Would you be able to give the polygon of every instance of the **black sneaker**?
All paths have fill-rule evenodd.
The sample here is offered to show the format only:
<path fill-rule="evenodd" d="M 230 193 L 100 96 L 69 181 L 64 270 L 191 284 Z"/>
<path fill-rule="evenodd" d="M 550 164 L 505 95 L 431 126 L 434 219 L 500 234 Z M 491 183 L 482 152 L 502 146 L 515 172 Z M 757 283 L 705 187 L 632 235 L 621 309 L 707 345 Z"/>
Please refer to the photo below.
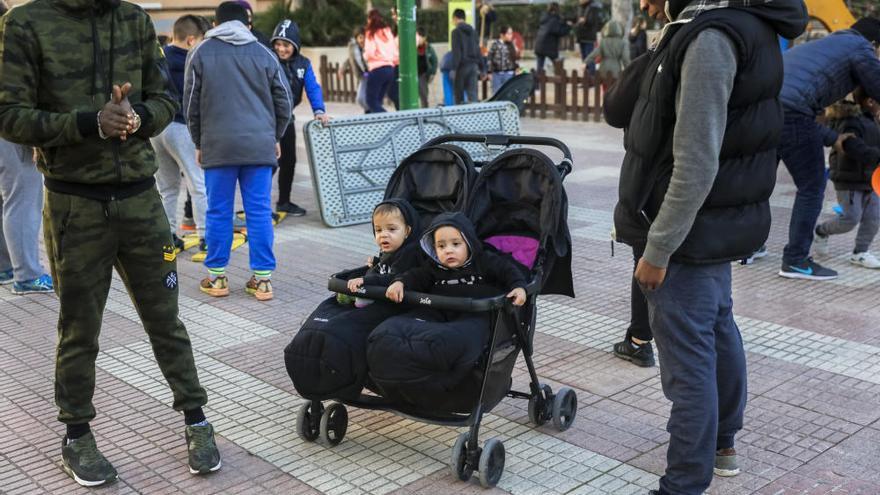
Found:
<path fill-rule="evenodd" d="M 783 262 L 781 269 L 778 274 L 782 277 L 793 279 L 800 279 L 820 281 L 836 279 L 839 275 L 836 271 L 824 267 L 813 261 L 813 258 L 808 258 L 800 264 L 789 265 Z"/>
<path fill-rule="evenodd" d="M 280 212 L 284 212 L 291 216 L 295 217 L 304 216 L 307 212 L 306 210 L 297 205 L 293 203 L 279 203 L 276 207 L 276 211 Z"/>
<path fill-rule="evenodd" d="M 105 457 L 101 454 L 96 445 L 95 439 L 92 433 L 88 432 L 83 436 L 71 441 L 65 435 L 62 445 L 62 469 L 80 485 L 90 487 L 96 486 L 115 481 L 118 475 L 116 470 Z"/>
<path fill-rule="evenodd" d="M 654 355 L 652 346 L 650 342 L 646 342 L 643 344 L 636 344 L 627 337 L 624 341 L 614 344 L 613 349 L 614 355 L 622 359 L 629 361 L 634 364 L 641 367 L 653 367 L 655 363 Z"/>

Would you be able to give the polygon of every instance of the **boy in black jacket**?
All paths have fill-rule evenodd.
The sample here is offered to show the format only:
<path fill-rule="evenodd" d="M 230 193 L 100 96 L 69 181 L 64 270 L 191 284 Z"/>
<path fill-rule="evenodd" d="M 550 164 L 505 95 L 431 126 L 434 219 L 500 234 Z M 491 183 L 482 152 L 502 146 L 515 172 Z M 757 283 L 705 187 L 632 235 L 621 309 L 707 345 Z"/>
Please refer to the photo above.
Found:
<path fill-rule="evenodd" d="M 472 223 L 460 212 L 440 214 L 423 235 L 420 242 L 423 251 L 429 255 L 434 262 L 429 265 L 416 268 L 395 277 L 385 294 L 389 299 L 396 302 L 403 301 L 404 287 L 412 290 L 446 296 L 478 298 L 496 296 L 502 290 L 508 290 L 507 297 L 512 299 L 514 305 L 520 306 L 525 303 L 526 293 L 524 288 L 527 283 L 525 269 L 509 257 L 484 250 L 482 243 L 477 237 Z"/>
<path fill-rule="evenodd" d="M 829 159 L 831 171 L 830 176 L 836 190 L 838 201 L 844 213 L 835 219 L 822 223 L 815 228 L 814 248 L 818 255 L 828 255 L 828 240 L 830 235 L 845 233 L 859 226 L 854 249 L 849 259 L 853 264 L 872 269 L 880 269 L 880 261 L 868 250 L 880 226 L 880 199 L 871 187 L 871 177 L 880 160 L 880 128 L 875 120 L 880 113 L 880 103 L 869 97 L 860 86 L 853 93 L 856 103 L 843 100 L 829 107 L 827 114 L 830 119 L 829 125 L 842 135 L 849 133 L 855 136 L 843 141 L 844 154 L 832 151 Z"/>

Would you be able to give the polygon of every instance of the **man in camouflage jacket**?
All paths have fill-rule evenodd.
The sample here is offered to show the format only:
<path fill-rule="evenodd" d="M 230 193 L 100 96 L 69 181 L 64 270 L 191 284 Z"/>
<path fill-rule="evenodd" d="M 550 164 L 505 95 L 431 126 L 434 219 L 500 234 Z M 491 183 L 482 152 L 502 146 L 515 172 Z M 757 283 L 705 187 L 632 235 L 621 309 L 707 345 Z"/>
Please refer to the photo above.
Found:
<path fill-rule="evenodd" d="M 178 277 L 169 226 L 153 178 L 156 168 L 149 138 L 158 134 L 171 120 L 177 105 L 166 92 L 165 62 L 149 17 L 139 6 L 118 0 L 35 0 L 13 9 L 0 20 L 0 138 L 38 148 L 38 168 L 45 177 L 46 199 L 43 213 L 45 242 L 60 305 L 55 391 L 60 420 L 68 426 L 62 449 L 63 469 L 82 485 L 93 486 L 116 480 L 117 472 L 98 450 L 88 424 L 96 415 L 92 404 L 99 333 L 114 266 L 124 282 L 142 320 L 160 368 L 174 394 L 174 409 L 184 412 L 191 473 L 205 473 L 219 469 L 220 459 L 211 428 L 200 408 L 207 402 L 206 391 L 200 386 L 187 331 L 178 317 Z"/>

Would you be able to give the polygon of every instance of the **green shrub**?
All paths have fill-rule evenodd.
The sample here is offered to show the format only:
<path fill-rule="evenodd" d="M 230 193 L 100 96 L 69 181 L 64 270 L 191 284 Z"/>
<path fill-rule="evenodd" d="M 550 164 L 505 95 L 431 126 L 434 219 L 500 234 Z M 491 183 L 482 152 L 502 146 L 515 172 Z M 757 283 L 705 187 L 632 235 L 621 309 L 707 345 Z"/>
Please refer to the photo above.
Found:
<path fill-rule="evenodd" d="M 441 42 L 448 41 L 448 15 L 446 10 L 434 9 L 427 9 L 417 11 L 417 25 L 425 29 L 428 39 L 432 42 Z"/>
<path fill-rule="evenodd" d="M 267 10 L 256 15 L 254 21 L 255 27 L 266 34 L 270 34 L 277 23 L 284 19 L 289 18 L 293 20 L 299 25 L 302 42 L 305 46 L 338 46 L 345 45 L 351 37 L 354 28 L 365 24 L 365 17 L 363 4 L 362 0 L 306 0 L 296 11 L 290 12 L 291 0 L 277 0 Z"/>

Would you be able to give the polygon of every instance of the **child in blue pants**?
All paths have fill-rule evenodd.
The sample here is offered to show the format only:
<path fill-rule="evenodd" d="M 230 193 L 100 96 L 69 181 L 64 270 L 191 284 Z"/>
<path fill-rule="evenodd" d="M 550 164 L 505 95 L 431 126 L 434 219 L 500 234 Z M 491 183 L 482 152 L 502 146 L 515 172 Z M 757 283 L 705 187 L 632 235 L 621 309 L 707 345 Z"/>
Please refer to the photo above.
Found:
<path fill-rule="evenodd" d="M 225 270 L 228 263 L 233 238 L 232 223 L 236 182 L 240 186 L 246 217 L 250 246 L 250 265 L 253 275 L 244 288 L 262 302 L 273 298 L 270 278 L 275 266 L 271 209 L 271 189 L 272 173 L 280 154 L 280 140 L 289 123 L 292 110 L 290 87 L 283 69 L 272 51 L 258 42 L 247 26 L 247 12 L 239 3 L 223 2 L 217 9 L 216 26 L 206 33 L 205 41 L 194 48 L 189 56 L 184 85 L 184 112 L 196 149 L 197 160 L 204 170 L 208 204 L 206 219 L 207 256 L 204 262 L 210 274 L 200 282 L 200 290 L 214 297 L 227 296 L 229 291 Z"/>

